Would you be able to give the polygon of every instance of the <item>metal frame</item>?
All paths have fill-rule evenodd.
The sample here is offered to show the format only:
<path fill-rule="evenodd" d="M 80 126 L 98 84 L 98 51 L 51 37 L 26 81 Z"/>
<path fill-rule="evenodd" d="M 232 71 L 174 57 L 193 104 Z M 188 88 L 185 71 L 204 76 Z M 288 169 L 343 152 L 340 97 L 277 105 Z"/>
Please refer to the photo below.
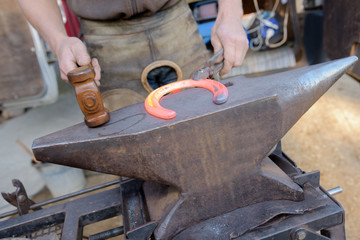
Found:
<path fill-rule="evenodd" d="M 78 199 L 37 211 L 1 222 L 0 223 L 0 238 L 11 237 L 19 237 L 33 234 L 39 231 L 57 226 L 61 226 L 62 230 L 59 234 L 62 240 L 67 240 L 82 239 L 83 235 L 83 227 L 92 223 L 104 220 L 121 214 L 121 201 L 120 188 L 119 187 L 108 190 Z"/>
<path fill-rule="evenodd" d="M 340 204 L 325 190 L 319 184 L 318 171 L 310 173 L 303 173 L 290 158 L 281 151 L 280 143 L 269 157 L 300 185 L 302 186 L 308 198 L 301 202 L 291 204 L 310 204 L 307 211 L 299 214 L 277 214 L 276 209 L 292 209 L 292 205 L 288 205 L 276 200 L 269 203 L 259 203 L 237 209 L 232 212 L 204 221 L 187 229 L 182 233 L 178 234 L 174 239 L 209 239 L 213 238 L 206 229 L 215 229 L 219 234 L 219 239 L 225 239 L 220 234 L 231 232 L 230 239 L 246 240 L 244 239 L 277 240 L 289 239 L 294 240 L 304 239 L 311 240 L 325 240 L 330 239 L 345 240 L 344 217 L 344 211 Z M 119 226 L 115 228 L 89 236 L 88 238 L 93 240 L 105 239 L 124 234 L 126 239 L 148 240 L 151 236 L 158 223 L 150 220 L 148 211 L 142 188 L 143 181 L 133 179 L 117 180 L 54 199 L 45 202 L 31 205 L 29 209 L 37 209 L 45 205 L 116 184 L 121 186 L 115 188 L 30 213 L 1 222 L 0 223 L 0 238 L 8 237 L 37 236 L 38 232 L 46 232 L 55 234 L 63 240 L 82 239 L 84 226 L 122 214 L 124 226 Z M 267 218 L 264 224 L 251 227 L 247 222 L 250 219 L 242 217 L 251 215 L 253 219 L 264 220 L 263 208 L 260 204 L 267 204 L 266 209 L 271 209 L 267 213 L 275 214 L 273 218 Z M 15 212 L 11 211 L 7 216 Z M 248 225 L 244 228 L 238 227 Z M 303 174 L 298 175 L 299 171 Z"/>

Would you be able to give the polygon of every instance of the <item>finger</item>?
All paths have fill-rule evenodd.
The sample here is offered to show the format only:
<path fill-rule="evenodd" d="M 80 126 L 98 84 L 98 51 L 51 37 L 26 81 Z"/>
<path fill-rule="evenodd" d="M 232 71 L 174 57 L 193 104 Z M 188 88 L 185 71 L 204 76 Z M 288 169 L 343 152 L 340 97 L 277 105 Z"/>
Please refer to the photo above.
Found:
<path fill-rule="evenodd" d="M 218 53 L 223 47 L 220 40 L 218 39 L 220 38 L 215 37 L 214 41 L 214 43 L 212 38 L 212 44 L 214 48 L 214 54 Z M 220 56 L 219 56 L 217 60 L 216 58 L 216 63 L 219 63 L 224 60 L 224 54 Z"/>
<path fill-rule="evenodd" d="M 235 67 L 238 67 L 242 65 L 244 61 L 247 51 L 247 48 L 249 47 L 241 47 L 241 49 L 238 55 L 237 56 L 236 60 L 234 64 Z"/>
<path fill-rule="evenodd" d="M 214 33 L 214 35 L 212 32 L 211 37 L 211 43 L 214 49 L 214 53 L 218 52 L 222 47 L 223 47 L 219 38 L 217 35 L 217 34 Z"/>
<path fill-rule="evenodd" d="M 69 59 L 66 60 L 61 62 L 60 65 L 60 69 L 64 74 L 66 76 L 66 80 L 68 79 L 66 75 L 71 71 L 77 68 L 78 67 L 77 64 L 73 61 Z"/>
<path fill-rule="evenodd" d="M 69 83 L 69 81 L 66 74 L 62 71 L 60 72 L 61 78 L 61 79 L 65 81 L 67 83 Z"/>
<path fill-rule="evenodd" d="M 101 68 L 97 59 L 95 58 L 94 57 L 91 61 L 91 63 L 94 69 L 95 73 L 95 81 L 98 87 L 99 85 L 100 87 L 101 72 Z"/>
<path fill-rule="evenodd" d="M 243 46 L 238 46 L 235 53 L 235 59 L 234 57 L 233 67 L 238 67 L 242 64 L 244 56 Z"/>
<path fill-rule="evenodd" d="M 240 42 L 238 44 L 237 52 L 235 61 L 234 66 L 238 67 L 238 66 L 242 65 L 242 64 L 244 60 L 249 47 L 249 43 L 247 38 L 240 40 Z"/>
<path fill-rule="evenodd" d="M 221 71 L 220 74 L 221 75 L 223 75 L 227 73 L 231 70 L 232 66 L 232 64 L 230 64 L 228 60 L 227 62 L 225 58 L 224 62 L 224 66 Z"/>
<path fill-rule="evenodd" d="M 228 44 L 224 44 L 224 66 L 220 74 L 222 75 L 228 73 L 234 65 L 236 57 L 237 49 L 236 50 L 236 45 L 230 44 L 232 43 L 226 43 Z"/>
<path fill-rule="evenodd" d="M 75 45 L 71 48 L 73 54 L 76 60 L 76 63 L 80 66 L 85 66 L 90 64 L 91 60 L 91 59 L 84 44 L 81 42 Z"/>
<path fill-rule="evenodd" d="M 75 60 L 73 57 L 71 53 L 66 54 L 65 52 L 59 59 L 59 66 L 61 73 L 61 78 L 66 81 L 68 81 L 67 74 L 69 72 L 77 68 L 78 67 L 76 63 L 75 64 Z"/>

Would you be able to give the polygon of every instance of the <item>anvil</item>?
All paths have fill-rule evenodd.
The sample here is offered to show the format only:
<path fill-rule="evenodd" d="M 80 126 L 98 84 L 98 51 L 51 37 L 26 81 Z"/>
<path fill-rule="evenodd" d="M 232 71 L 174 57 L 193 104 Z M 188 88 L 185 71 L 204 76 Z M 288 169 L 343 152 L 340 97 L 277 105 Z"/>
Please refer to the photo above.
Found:
<path fill-rule="evenodd" d="M 48 162 L 139 179 L 146 181 L 143 188 L 151 220 L 158 224 L 154 234 L 157 239 L 172 239 L 176 234 L 189 227 L 204 220 L 256 203 L 273 200 L 302 201 L 304 197 L 303 189 L 297 184 L 267 157 L 270 151 L 309 108 L 314 104 L 357 59 L 355 56 L 330 62 L 260 77 L 235 77 L 222 81 L 228 88 L 229 98 L 225 104 L 217 105 L 212 103 L 211 93 L 203 89 L 189 89 L 163 98 L 161 103 L 164 107 L 177 111 L 177 116 L 171 120 L 162 120 L 147 114 L 142 103 L 134 105 L 112 112 L 109 123 L 97 128 L 88 128 L 84 122 L 35 140 L 32 148 L 36 158 L 41 161 Z"/>

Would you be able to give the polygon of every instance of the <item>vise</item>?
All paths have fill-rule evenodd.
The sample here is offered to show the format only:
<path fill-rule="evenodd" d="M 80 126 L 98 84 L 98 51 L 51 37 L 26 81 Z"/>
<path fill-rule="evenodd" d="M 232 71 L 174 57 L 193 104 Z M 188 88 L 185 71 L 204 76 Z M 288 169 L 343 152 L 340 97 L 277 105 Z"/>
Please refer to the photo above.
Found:
<path fill-rule="evenodd" d="M 136 104 L 110 113 L 110 121 L 100 127 L 88 128 L 84 122 L 35 140 L 32 149 L 37 160 L 75 167 L 137 179 L 132 181 L 130 185 L 121 185 L 123 215 L 138 221 L 124 221 L 126 236 L 130 239 L 138 239 L 136 231 L 140 224 L 146 227 L 155 239 L 252 239 L 255 238 L 240 238 L 246 233 L 271 221 L 281 221 L 281 216 L 300 215 L 331 204 L 326 199 L 318 184 L 319 173 L 304 174 L 291 160 L 281 161 L 280 140 L 299 119 L 335 82 L 357 60 L 356 56 L 266 76 L 249 78 L 243 77 L 234 77 L 221 82 L 228 87 L 229 99 L 224 105 L 211 104 L 211 93 L 203 89 L 191 89 L 162 98 L 162 106 L 176 110 L 177 116 L 170 120 L 162 120 L 147 114 L 143 104 Z M 333 231 L 330 239 L 345 239 L 344 232 Z M 138 210 L 134 209 L 134 202 L 139 205 Z"/>

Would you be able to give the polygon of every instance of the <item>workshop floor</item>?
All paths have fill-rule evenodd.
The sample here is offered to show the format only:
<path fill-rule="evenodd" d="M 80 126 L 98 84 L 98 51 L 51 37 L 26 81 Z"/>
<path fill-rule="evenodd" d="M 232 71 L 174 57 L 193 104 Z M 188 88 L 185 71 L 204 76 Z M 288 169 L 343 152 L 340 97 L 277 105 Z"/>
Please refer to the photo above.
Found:
<path fill-rule="evenodd" d="M 360 133 L 360 83 L 350 77 L 345 75 L 308 111 L 283 139 L 283 149 L 298 165 L 302 169 L 306 171 L 321 170 L 321 184 L 326 189 L 341 186 L 345 192 L 335 196 L 345 208 L 346 216 L 346 228 L 348 240 L 359 240 L 360 232 L 359 226 L 360 222 Z M 0 138 L 0 146 L 7 146 L 6 153 L 0 152 L 1 157 L 12 161 L 11 156 L 18 154 L 19 150 L 15 142 L 19 134 L 27 146 L 31 148 L 31 143 L 37 128 L 42 129 L 46 128 L 47 134 L 61 128 L 61 124 L 70 125 L 73 120 L 75 124 L 81 120 L 81 113 L 78 109 L 76 101 L 70 88 L 61 85 L 62 93 L 58 102 L 53 105 L 33 109 L 19 117 L 0 123 L 0 132 L 8 135 Z M 87 186 L 90 186 L 113 180 L 115 176 L 87 173 Z M 51 198 L 49 191 L 43 190 L 35 196 L 36 202 Z M 0 186 L 7 185 L 12 189 L 10 180 L 1 178 Z M 31 127 L 31 131 L 19 126 L 22 131 L 18 134 L 14 125 Z M 46 121 L 38 121 L 37 115 L 46 117 Z M 59 121 L 56 117 L 66 116 L 67 120 Z M 13 141 L 13 154 L 8 141 Z M 96 232 L 95 227 L 87 231 Z M 13 130 L 7 130 L 9 126 L 13 126 Z"/>

